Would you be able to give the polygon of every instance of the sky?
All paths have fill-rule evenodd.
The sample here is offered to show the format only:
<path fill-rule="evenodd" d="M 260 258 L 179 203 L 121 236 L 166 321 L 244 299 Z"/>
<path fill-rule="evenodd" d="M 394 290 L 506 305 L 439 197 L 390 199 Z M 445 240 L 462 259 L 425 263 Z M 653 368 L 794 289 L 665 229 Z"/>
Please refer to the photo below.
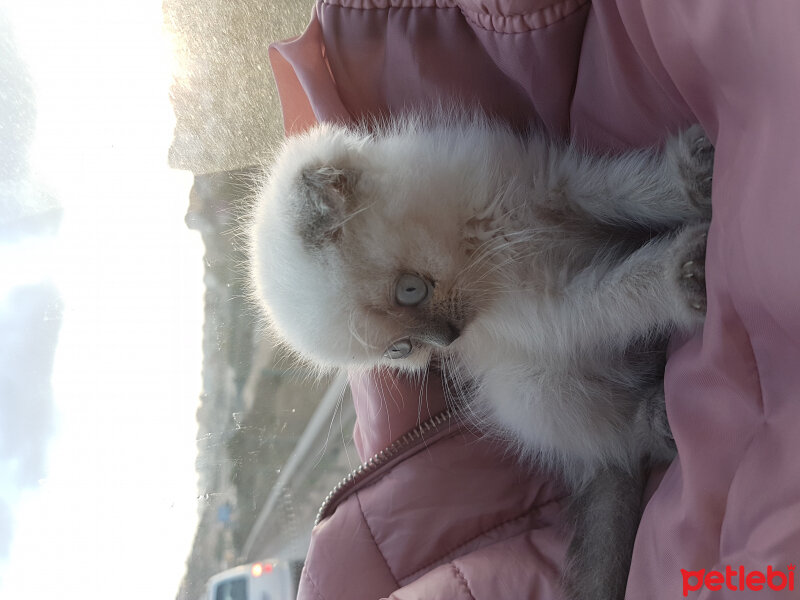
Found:
<path fill-rule="evenodd" d="M 201 388 L 203 297 L 202 244 L 198 234 L 187 229 L 183 221 L 192 180 L 188 173 L 168 169 L 166 158 L 174 122 L 168 97 L 170 74 L 169 48 L 161 35 L 161 0 L 109 0 L 57 1 L 0 0 L 0 247 L 0 598 L 175 598 L 197 521 L 196 414 Z"/>

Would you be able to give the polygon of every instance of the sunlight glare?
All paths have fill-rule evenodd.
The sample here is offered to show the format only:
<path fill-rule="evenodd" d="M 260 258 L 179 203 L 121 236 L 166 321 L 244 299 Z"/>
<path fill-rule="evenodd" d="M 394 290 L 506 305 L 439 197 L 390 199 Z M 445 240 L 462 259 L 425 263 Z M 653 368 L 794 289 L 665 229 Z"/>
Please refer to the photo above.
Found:
<path fill-rule="evenodd" d="M 163 34 L 160 0 L 120 2 L 5 2 L 1 4 L 13 24 L 19 48 L 34 81 L 37 109 L 36 135 L 29 158 L 35 175 L 65 207 L 53 271 L 66 308 L 52 377 L 57 419 L 50 447 L 47 476 L 38 489 L 23 495 L 15 509 L 15 531 L 8 565 L 0 565 L 0 598 L 27 597 L 33 580 L 39 597 L 71 597 L 76 590 L 91 598 L 175 597 L 196 526 L 196 411 L 201 388 L 203 297 L 202 243 L 197 233 L 188 230 L 183 221 L 192 180 L 191 174 L 169 170 L 166 159 L 174 122 L 168 97 L 170 59 Z M 48 560 L 48 577 L 40 577 L 41 561 Z M 121 561 L 132 566 L 124 575 L 117 568 Z"/>

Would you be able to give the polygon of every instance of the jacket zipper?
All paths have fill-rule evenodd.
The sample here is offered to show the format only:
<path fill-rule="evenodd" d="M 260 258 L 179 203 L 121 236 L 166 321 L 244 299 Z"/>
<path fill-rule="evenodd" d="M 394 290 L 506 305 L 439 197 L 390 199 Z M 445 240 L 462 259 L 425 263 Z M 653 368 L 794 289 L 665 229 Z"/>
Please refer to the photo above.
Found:
<path fill-rule="evenodd" d="M 339 482 L 324 499 L 315 519 L 315 526 L 331 513 L 337 505 L 366 479 L 391 462 L 420 444 L 429 441 L 428 437 L 439 432 L 443 425 L 448 424 L 458 411 L 451 408 L 447 408 L 406 433 L 386 448 L 380 451 L 352 471 Z"/>

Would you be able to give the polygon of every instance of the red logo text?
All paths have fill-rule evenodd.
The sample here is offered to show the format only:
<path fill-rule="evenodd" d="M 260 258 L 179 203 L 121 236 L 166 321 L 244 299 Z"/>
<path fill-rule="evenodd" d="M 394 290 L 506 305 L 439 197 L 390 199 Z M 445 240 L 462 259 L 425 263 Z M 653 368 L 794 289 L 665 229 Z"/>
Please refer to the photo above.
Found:
<path fill-rule="evenodd" d="M 695 571 L 681 570 L 683 582 L 683 596 L 687 597 L 689 591 L 697 591 L 703 588 L 714 591 L 719 591 L 724 587 L 731 591 L 742 590 L 758 591 L 766 588 L 777 591 L 795 589 L 794 573 L 795 565 L 790 563 L 784 571 L 767 566 L 766 572 L 757 570 L 746 571 L 744 566 L 740 566 L 736 569 L 729 565 L 725 567 L 725 572 L 720 571 L 703 569 Z"/>

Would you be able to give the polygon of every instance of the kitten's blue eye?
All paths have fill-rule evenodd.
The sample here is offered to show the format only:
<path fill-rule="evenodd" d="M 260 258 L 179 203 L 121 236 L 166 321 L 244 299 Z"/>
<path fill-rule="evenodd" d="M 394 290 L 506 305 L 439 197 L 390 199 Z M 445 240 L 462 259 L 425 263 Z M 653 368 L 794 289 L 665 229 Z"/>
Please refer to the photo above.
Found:
<path fill-rule="evenodd" d="M 385 357 L 391 359 L 398 359 L 407 357 L 412 352 L 412 345 L 409 339 L 406 338 L 395 342 L 388 348 L 384 354 Z"/>
<path fill-rule="evenodd" d="M 395 298 L 398 304 L 402 306 L 416 306 L 425 300 L 429 293 L 429 287 L 426 281 L 417 275 L 409 274 L 403 274 L 397 281 L 395 291 Z"/>

